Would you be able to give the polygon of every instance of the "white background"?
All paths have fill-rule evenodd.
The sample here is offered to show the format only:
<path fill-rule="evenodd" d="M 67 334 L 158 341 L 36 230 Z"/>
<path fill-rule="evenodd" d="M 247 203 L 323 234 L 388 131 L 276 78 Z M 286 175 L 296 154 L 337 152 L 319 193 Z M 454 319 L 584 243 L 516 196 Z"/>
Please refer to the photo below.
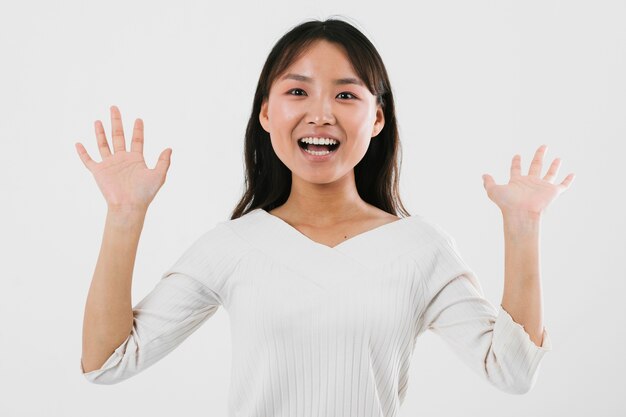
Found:
<path fill-rule="evenodd" d="M 145 157 L 150 168 L 163 148 L 172 147 L 172 163 L 165 184 L 151 205 L 140 241 L 133 281 L 133 305 L 151 290 L 163 272 L 205 231 L 229 217 L 243 190 L 243 136 L 260 70 L 273 44 L 290 28 L 310 18 L 346 17 L 369 37 L 384 58 L 395 97 L 402 144 L 401 197 L 411 213 L 430 217 L 456 238 L 462 256 L 477 273 L 488 300 L 497 307 L 503 290 L 504 252 L 501 213 L 483 189 L 481 174 L 490 173 L 499 185 L 508 181 L 511 157 L 519 152 L 524 176 L 536 148 L 548 144 L 543 174 L 555 156 L 563 159 L 557 182 L 573 171 L 577 175 L 572 186 L 555 200 L 543 217 L 541 243 L 544 320 L 553 340 L 553 350 L 544 356 L 536 386 L 521 397 L 500 392 L 469 370 L 433 332 L 422 335 L 413 354 L 408 392 L 400 416 L 623 416 L 626 411 L 624 388 L 626 329 L 625 218 L 626 82 L 626 4 L 622 1 L 451 1 L 398 3 L 374 1 L 269 1 L 256 3 L 193 1 L 69 1 L 3 2 L 0 8 L 0 177 L 1 188 L 0 367 L 0 416 L 225 416 L 231 368 L 229 314 L 222 308 L 176 350 L 143 373 L 112 387 L 89 384 L 79 372 L 84 304 L 99 251 L 107 205 L 91 175 L 79 159 L 73 143 L 82 142 L 94 160 L 100 162 L 92 122 L 102 120 L 110 139 L 109 105 L 119 105 L 128 138 L 135 118 L 141 117 L 145 124 Z"/>

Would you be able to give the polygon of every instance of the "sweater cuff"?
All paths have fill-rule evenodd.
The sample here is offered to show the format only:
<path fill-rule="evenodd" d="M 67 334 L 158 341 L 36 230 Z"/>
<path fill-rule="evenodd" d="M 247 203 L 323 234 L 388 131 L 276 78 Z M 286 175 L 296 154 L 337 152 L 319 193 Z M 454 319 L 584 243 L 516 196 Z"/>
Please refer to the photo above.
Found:
<path fill-rule="evenodd" d="M 532 341 L 522 325 L 516 322 L 504 308 L 500 304 L 499 308 L 500 312 L 495 325 L 494 331 L 501 334 L 502 339 L 509 344 L 512 342 L 517 342 L 520 346 L 530 347 L 530 345 L 535 348 L 534 350 L 544 353 L 552 350 L 552 343 L 546 327 L 543 328 L 543 338 L 541 346 L 538 346 Z"/>
<path fill-rule="evenodd" d="M 85 372 L 84 368 L 81 357 L 80 361 L 80 370 L 84 377 L 90 381 L 92 381 L 99 376 L 104 372 L 111 368 L 115 367 L 122 359 L 127 348 L 129 337 L 118 346 L 108 359 L 104 362 L 102 366 L 98 369 L 93 370 L 89 372 Z"/>
<path fill-rule="evenodd" d="M 532 341 L 522 325 L 514 321 L 508 312 L 500 305 L 499 312 L 494 326 L 493 347 L 496 356 L 506 358 L 512 366 L 511 370 L 510 368 L 512 380 L 525 384 L 521 392 L 524 392 L 534 385 L 537 377 L 537 371 L 544 354 L 552 350 L 552 343 L 548 332 L 544 325 L 542 345 L 538 346 Z"/>

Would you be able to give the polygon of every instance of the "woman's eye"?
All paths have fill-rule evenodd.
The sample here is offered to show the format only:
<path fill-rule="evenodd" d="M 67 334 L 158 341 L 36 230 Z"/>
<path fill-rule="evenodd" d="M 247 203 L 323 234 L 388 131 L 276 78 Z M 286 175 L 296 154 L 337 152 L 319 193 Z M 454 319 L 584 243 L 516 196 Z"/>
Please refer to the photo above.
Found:
<path fill-rule="evenodd" d="M 340 94 L 340 95 L 345 94 L 349 95 L 353 98 L 357 98 L 351 93 L 347 92 L 343 92 L 341 93 Z"/>
<path fill-rule="evenodd" d="M 291 93 L 293 92 L 296 91 L 302 91 L 303 93 L 303 90 L 298 88 L 294 88 L 296 89 L 292 89 L 287 92 L 292 95 L 295 95 Z"/>

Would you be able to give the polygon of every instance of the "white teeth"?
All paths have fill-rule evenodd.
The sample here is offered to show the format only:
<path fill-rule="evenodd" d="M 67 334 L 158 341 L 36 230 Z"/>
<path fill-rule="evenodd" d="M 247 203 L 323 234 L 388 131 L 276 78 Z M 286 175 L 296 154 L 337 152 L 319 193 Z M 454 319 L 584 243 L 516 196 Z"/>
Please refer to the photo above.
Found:
<path fill-rule="evenodd" d="M 304 149 L 304 151 L 313 155 L 322 156 L 322 155 L 326 155 L 331 153 L 331 151 L 314 151 L 306 149 Z"/>
<path fill-rule="evenodd" d="M 301 138 L 300 141 L 305 143 L 319 145 L 333 145 L 339 143 L 335 140 L 330 138 L 320 138 L 304 137 L 306 138 Z"/>

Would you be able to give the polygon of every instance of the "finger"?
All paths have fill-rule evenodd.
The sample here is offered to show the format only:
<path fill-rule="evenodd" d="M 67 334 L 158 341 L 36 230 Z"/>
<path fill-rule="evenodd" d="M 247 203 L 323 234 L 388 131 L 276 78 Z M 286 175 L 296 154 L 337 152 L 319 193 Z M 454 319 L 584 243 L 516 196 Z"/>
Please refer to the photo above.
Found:
<path fill-rule="evenodd" d="M 102 123 L 97 119 L 94 124 L 95 128 L 96 135 L 98 148 L 100 154 L 103 159 L 107 158 L 111 156 L 111 152 L 107 141 L 104 129 Z"/>
<path fill-rule="evenodd" d="M 495 184 L 495 182 L 491 175 L 487 174 L 483 174 L 482 177 L 483 181 L 483 185 L 486 190 L 488 188 Z"/>
<path fill-rule="evenodd" d="M 139 118 L 135 120 L 132 139 L 131 144 L 131 152 L 143 153 L 144 133 L 144 128 L 142 119 Z"/>
<path fill-rule="evenodd" d="M 92 167 L 97 163 L 91 159 L 83 145 L 81 143 L 77 142 L 76 144 L 75 142 L 75 147 L 82 162 L 83 162 L 87 169 L 91 171 Z"/>
<path fill-rule="evenodd" d="M 575 177 L 575 175 L 574 173 L 570 173 L 562 182 L 560 185 L 559 183 L 559 187 L 563 189 L 561 190 L 564 191 L 569 188 Z"/>
<path fill-rule="evenodd" d="M 110 108 L 112 129 L 112 135 L 114 152 L 125 151 L 125 141 L 123 127 L 122 123 L 121 114 L 117 106 L 111 106 Z"/>
<path fill-rule="evenodd" d="M 543 157 L 547 148 L 547 145 L 541 145 L 535 153 L 534 157 L 530 165 L 529 172 L 529 176 L 539 177 L 541 173 L 542 167 L 542 163 Z"/>
<path fill-rule="evenodd" d="M 555 158 L 557 159 L 554 159 L 547 173 L 546 174 L 543 179 L 548 182 L 552 182 L 556 176 L 557 176 L 561 161 L 560 158 Z"/>
<path fill-rule="evenodd" d="M 521 174 L 521 155 L 517 154 L 513 156 L 510 172 L 511 177 L 520 176 Z"/>
<path fill-rule="evenodd" d="M 164 175 L 166 174 L 168 169 L 170 165 L 172 151 L 171 148 L 167 148 L 163 151 L 162 151 L 160 155 L 156 165 L 155 170 L 159 171 Z"/>

